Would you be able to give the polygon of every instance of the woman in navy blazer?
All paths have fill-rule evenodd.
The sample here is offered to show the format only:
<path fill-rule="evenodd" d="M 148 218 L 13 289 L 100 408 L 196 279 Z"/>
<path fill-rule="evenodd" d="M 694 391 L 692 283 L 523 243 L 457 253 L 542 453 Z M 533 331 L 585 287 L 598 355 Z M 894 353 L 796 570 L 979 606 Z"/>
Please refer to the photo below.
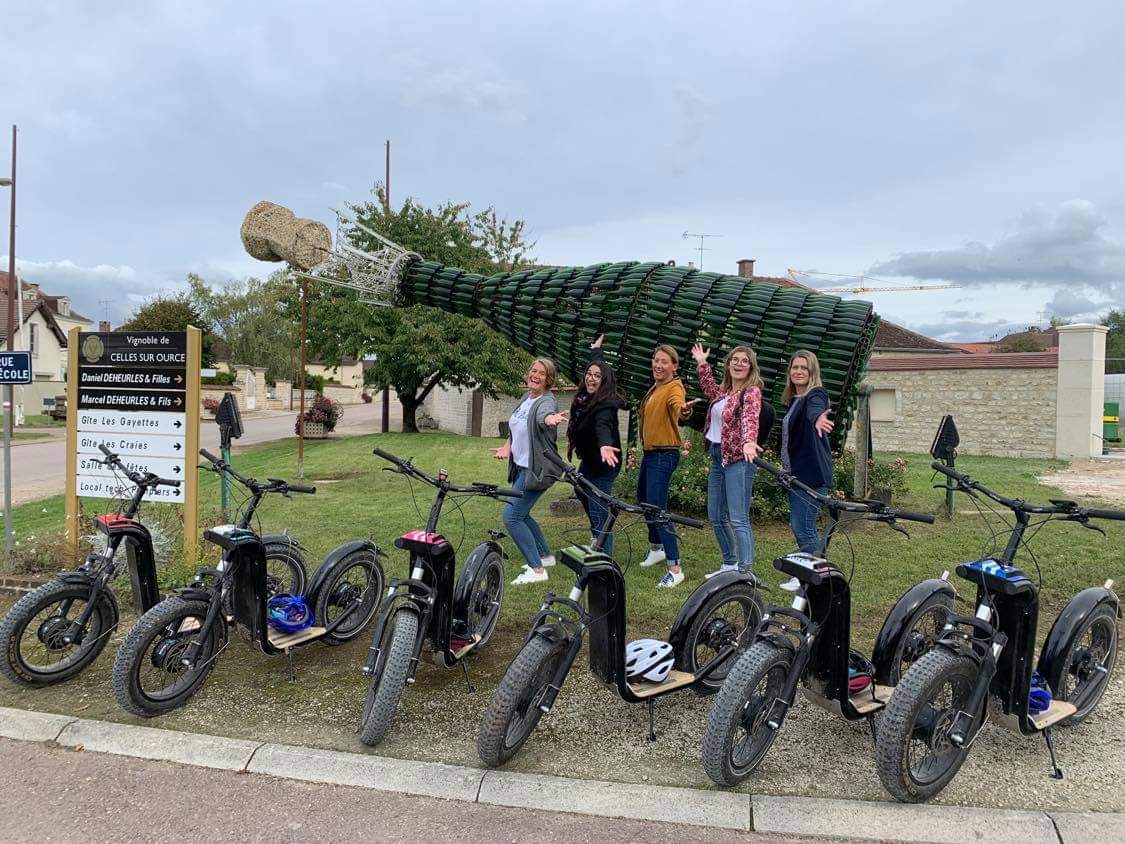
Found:
<path fill-rule="evenodd" d="M 782 423 L 781 457 L 783 468 L 805 484 L 826 495 L 834 477 L 831 452 L 827 437 L 835 425 L 830 419 L 829 396 L 821 381 L 818 359 L 811 351 L 801 350 L 794 354 L 789 364 L 787 380 L 782 399 L 788 408 Z M 820 504 L 798 491 L 789 493 L 792 530 L 801 551 L 815 555 L 819 549 L 817 526 Z M 800 584 L 794 577 L 780 586 L 794 592 Z"/>

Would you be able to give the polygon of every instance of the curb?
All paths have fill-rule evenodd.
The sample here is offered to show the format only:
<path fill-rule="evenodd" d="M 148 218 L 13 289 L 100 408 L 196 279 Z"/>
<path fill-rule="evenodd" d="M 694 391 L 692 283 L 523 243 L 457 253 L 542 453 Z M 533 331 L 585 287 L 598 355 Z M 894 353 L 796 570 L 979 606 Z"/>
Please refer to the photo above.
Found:
<path fill-rule="evenodd" d="M 789 835 L 824 836 L 920 842 L 956 842 L 971 841 L 1079 844 L 1125 839 L 1125 813 L 1074 812 L 988 809 L 945 805 L 915 805 L 820 798 L 767 796 L 711 790 L 598 781 L 483 769 L 237 739 L 92 720 L 0 707 L 0 738 L 37 742 L 52 742 L 70 748 L 323 783 L 500 806 Z"/>

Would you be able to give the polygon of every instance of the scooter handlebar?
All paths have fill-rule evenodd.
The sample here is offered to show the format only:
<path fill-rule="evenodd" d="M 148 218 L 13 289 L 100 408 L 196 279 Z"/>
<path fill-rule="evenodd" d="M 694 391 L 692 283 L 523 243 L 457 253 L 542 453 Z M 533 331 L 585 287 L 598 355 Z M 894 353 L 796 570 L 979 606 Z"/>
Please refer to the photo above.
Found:
<path fill-rule="evenodd" d="M 307 485 L 295 484 L 286 484 L 287 490 L 288 492 L 292 492 L 308 494 L 316 494 L 316 487 Z"/>
<path fill-rule="evenodd" d="M 902 511 L 894 510 L 894 517 L 897 519 L 918 522 L 928 524 L 932 524 L 936 521 L 933 514 L 917 513 L 906 511 Z"/>
<path fill-rule="evenodd" d="M 1125 521 L 1125 512 L 1119 511 L 1095 509 L 1088 509 L 1086 512 L 1090 517 L 1114 520 Z"/>
<path fill-rule="evenodd" d="M 199 453 L 204 459 L 217 466 L 222 465 L 222 461 L 217 457 L 205 449 L 200 449 Z"/>

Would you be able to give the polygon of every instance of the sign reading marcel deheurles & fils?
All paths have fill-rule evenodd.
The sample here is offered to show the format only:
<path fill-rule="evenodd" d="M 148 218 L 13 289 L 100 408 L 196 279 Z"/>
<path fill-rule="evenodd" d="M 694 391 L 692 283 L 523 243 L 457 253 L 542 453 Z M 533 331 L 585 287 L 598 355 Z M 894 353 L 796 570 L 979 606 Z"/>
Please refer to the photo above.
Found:
<path fill-rule="evenodd" d="M 194 545 L 198 505 L 196 459 L 198 451 L 200 347 L 201 333 L 194 327 L 182 332 L 136 331 L 102 332 L 70 331 L 68 381 L 68 523 L 77 524 L 78 498 L 106 498 L 133 494 L 133 484 L 104 465 L 101 445 L 120 456 L 122 463 L 135 473 L 147 473 L 182 482 L 179 487 L 158 486 L 146 492 L 146 501 L 186 504 L 184 537 L 186 545 Z"/>
<path fill-rule="evenodd" d="M 79 334 L 77 420 L 77 493 L 79 497 L 103 497 L 114 494 L 113 471 L 100 463 L 103 457 L 99 444 L 120 455 L 124 463 L 137 472 L 151 472 L 165 478 L 183 480 L 186 476 L 185 448 L 188 374 L 186 332 L 95 332 Z M 184 502 L 185 487 L 163 487 L 152 488 L 146 497 L 157 501 Z M 151 435 L 144 440 L 132 435 L 142 432 Z"/>

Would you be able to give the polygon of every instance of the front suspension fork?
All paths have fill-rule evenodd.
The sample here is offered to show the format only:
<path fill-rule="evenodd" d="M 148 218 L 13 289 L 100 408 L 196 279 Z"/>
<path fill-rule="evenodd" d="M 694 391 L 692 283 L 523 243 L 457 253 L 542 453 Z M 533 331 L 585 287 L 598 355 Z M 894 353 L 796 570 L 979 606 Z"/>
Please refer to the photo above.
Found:
<path fill-rule="evenodd" d="M 565 680 L 568 675 L 581 648 L 584 637 L 585 626 L 579 628 L 575 634 L 570 637 L 569 644 L 563 658 L 542 695 L 538 705 L 540 710 L 546 714 L 550 712 Z"/>

